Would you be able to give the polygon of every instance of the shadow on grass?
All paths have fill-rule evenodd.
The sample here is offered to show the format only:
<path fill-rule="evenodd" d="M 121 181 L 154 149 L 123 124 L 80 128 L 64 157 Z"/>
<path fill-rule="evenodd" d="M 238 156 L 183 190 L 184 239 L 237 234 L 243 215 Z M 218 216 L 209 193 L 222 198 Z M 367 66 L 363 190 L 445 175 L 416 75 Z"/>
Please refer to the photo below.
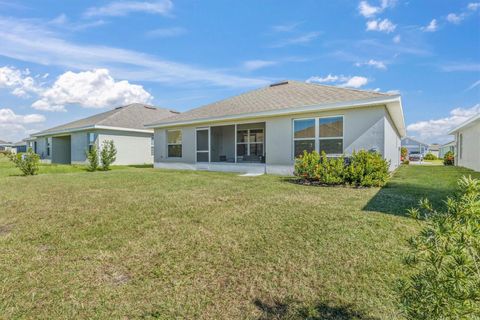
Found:
<path fill-rule="evenodd" d="M 302 305 L 297 302 L 280 302 L 276 301 L 270 304 L 261 301 L 257 299 L 253 303 L 262 313 L 258 320 L 298 320 L 302 319 L 317 320 L 323 319 L 326 320 L 349 320 L 353 319 L 360 320 L 375 320 L 379 319 L 367 315 L 360 311 L 354 309 L 351 305 L 327 303 L 317 303 L 310 306 L 306 306 Z"/>
<path fill-rule="evenodd" d="M 140 165 L 128 165 L 128 167 L 137 168 L 153 168 L 153 164 L 144 164 Z"/>

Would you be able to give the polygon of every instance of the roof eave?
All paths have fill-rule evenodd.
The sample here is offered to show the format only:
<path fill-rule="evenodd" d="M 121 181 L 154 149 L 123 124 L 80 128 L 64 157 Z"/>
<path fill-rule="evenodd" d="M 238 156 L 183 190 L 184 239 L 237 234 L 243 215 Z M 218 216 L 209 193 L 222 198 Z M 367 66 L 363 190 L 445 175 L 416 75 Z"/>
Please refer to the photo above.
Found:
<path fill-rule="evenodd" d="M 468 126 L 477 120 L 479 120 L 480 118 L 480 113 L 476 115 L 467 120 L 455 128 L 448 132 L 448 135 L 452 135 L 459 131 L 460 130 Z"/>
<path fill-rule="evenodd" d="M 137 129 L 131 128 L 117 127 L 97 125 L 92 125 L 94 126 L 87 126 L 69 129 L 63 130 L 54 131 L 46 132 L 41 132 L 34 134 L 30 136 L 35 138 L 39 137 L 46 136 L 52 136 L 71 133 L 88 130 L 106 130 L 123 131 L 128 132 L 149 133 L 153 133 L 153 130 L 145 129 Z"/>
<path fill-rule="evenodd" d="M 405 126 L 403 118 L 403 112 L 400 95 L 393 95 L 386 97 L 382 97 L 370 99 L 350 101 L 307 106 L 290 108 L 278 110 L 274 110 L 234 115 L 230 115 L 218 117 L 200 118 L 191 120 L 181 121 L 163 122 L 144 125 L 147 128 L 162 128 L 186 125 L 221 121 L 236 120 L 261 117 L 277 116 L 312 112 L 317 111 L 324 111 L 340 109 L 346 109 L 366 106 L 383 105 L 387 105 L 392 104 L 392 107 L 400 107 L 400 116 L 392 117 L 398 130 L 402 137 L 405 135 Z M 393 105 L 398 102 L 398 105 Z"/>

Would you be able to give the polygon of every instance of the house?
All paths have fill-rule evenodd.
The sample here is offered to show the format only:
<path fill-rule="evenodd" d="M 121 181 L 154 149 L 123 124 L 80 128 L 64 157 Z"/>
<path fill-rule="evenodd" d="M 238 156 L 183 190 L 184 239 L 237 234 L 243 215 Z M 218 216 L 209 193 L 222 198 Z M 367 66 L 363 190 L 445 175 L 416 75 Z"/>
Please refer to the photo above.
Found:
<path fill-rule="evenodd" d="M 0 141 L 0 151 L 10 151 L 12 147 L 12 143 L 10 142 L 5 141 L 1 140 Z"/>
<path fill-rule="evenodd" d="M 476 171 L 480 171 L 480 112 L 448 133 L 455 136 L 455 148 L 458 152 L 455 156 L 455 165 L 472 169 Z"/>
<path fill-rule="evenodd" d="M 12 149 L 15 150 L 16 153 L 22 153 L 27 151 L 27 144 L 25 140 L 22 140 L 12 144 Z"/>
<path fill-rule="evenodd" d="M 378 151 L 386 159 L 390 161 L 390 170 L 394 169 L 400 165 L 400 138 L 406 134 L 400 95 L 388 94 L 313 84 L 289 80 L 271 85 L 220 101 L 212 103 L 146 126 L 154 129 L 155 150 L 154 167 L 162 168 L 204 170 L 278 174 L 285 175 L 293 173 L 295 158 L 305 151 L 324 151 L 330 156 L 348 154 L 361 149 Z"/>
<path fill-rule="evenodd" d="M 42 162 L 68 164 L 86 164 L 86 151 L 91 149 L 94 145 L 100 149 L 103 141 L 113 140 L 117 150 L 117 154 L 115 164 L 123 165 L 140 164 L 151 164 L 153 160 L 153 130 L 145 128 L 143 124 L 167 118 L 178 113 L 173 111 L 142 104 L 130 104 L 99 114 L 42 131 L 34 134 L 27 140 L 28 146 L 41 156 Z"/>
<path fill-rule="evenodd" d="M 409 154 L 413 152 L 418 152 L 422 155 L 424 156 L 428 151 L 429 145 L 425 143 L 419 141 L 411 137 L 404 137 L 401 142 L 401 146 L 407 148 Z"/>
<path fill-rule="evenodd" d="M 452 151 L 455 155 L 455 141 L 450 141 L 452 142 L 449 142 L 440 146 L 439 153 L 439 158 L 444 158 L 445 154 L 450 151 L 451 153 Z"/>
<path fill-rule="evenodd" d="M 440 145 L 436 143 L 432 144 L 430 144 L 428 148 L 428 153 L 430 153 L 434 155 L 434 156 L 438 158 L 439 157 Z"/>

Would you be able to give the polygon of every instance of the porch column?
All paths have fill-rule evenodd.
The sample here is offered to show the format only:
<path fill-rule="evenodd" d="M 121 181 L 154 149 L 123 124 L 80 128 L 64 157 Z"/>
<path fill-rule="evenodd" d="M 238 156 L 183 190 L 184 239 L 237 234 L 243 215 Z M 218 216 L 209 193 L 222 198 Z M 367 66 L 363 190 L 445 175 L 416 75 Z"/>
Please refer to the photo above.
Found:
<path fill-rule="evenodd" d="M 235 157 L 234 162 L 237 163 L 237 146 L 236 148 L 237 142 L 237 124 L 235 124 L 234 127 L 235 132 L 234 137 L 234 149 L 235 153 L 234 151 Z"/>

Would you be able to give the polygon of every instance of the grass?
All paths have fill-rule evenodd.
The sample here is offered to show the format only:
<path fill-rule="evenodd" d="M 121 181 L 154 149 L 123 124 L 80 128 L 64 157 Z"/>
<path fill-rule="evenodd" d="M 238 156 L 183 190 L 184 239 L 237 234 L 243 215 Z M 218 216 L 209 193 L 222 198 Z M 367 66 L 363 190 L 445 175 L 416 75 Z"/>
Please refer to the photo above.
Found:
<path fill-rule="evenodd" d="M 287 179 L 273 176 L 247 177 L 224 173 L 155 170 L 150 168 L 125 167 L 120 170 L 90 173 L 76 167 L 44 166 L 39 176 L 22 177 L 4 161 L 0 162 L 0 318 L 69 318 L 92 319 L 116 318 L 277 319 L 284 317 L 305 318 L 307 314 L 320 319 L 399 319 L 393 300 L 392 283 L 404 272 L 400 262 L 406 239 L 419 230 L 419 224 L 404 216 L 405 209 L 427 195 L 439 206 L 443 197 L 453 192 L 456 179 L 464 174 L 480 175 L 467 170 L 451 167 L 404 166 L 398 170 L 390 183 L 383 189 L 368 189 L 309 187 L 290 183 Z"/>
<path fill-rule="evenodd" d="M 424 160 L 424 162 L 433 163 L 431 164 L 439 165 L 443 165 L 443 159 L 438 159 L 434 160 Z"/>

